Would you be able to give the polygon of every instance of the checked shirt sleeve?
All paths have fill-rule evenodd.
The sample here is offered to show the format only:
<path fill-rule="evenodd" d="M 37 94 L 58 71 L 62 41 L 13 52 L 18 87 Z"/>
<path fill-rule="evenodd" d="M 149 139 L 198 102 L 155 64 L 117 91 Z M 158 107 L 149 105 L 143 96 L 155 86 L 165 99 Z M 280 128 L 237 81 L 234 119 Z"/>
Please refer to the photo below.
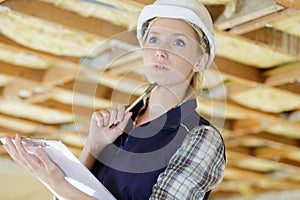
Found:
<path fill-rule="evenodd" d="M 180 148 L 177 151 L 171 158 L 165 171 L 161 173 L 156 184 L 154 186 L 150 200 L 174 199 L 183 200 L 203 199 L 206 192 L 211 190 L 219 184 L 223 177 L 225 165 L 225 158 L 224 153 L 225 149 L 223 140 L 218 132 L 213 128 L 206 126 L 200 126 L 189 132 Z"/>

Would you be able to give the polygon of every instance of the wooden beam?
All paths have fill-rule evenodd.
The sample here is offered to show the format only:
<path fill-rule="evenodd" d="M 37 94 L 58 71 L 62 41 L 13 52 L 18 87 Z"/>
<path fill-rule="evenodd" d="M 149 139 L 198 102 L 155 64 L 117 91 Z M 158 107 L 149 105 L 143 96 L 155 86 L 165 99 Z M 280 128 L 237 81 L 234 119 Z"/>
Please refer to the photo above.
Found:
<path fill-rule="evenodd" d="M 284 7 L 276 4 L 276 3 L 271 0 L 266 0 L 262 1 L 258 0 L 246 0 L 242 1 L 239 1 L 237 12 L 232 15 L 229 19 L 225 16 L 224 15 L 219 17 L 219 18 L 215 23 L 215 27 L 219 30 L 225 30 L 236 26 L 240 24 L 248 22 L 256 19 L 269 14 L 280 11 L 280 10 L 284 9 Z"/>
<path fill-rule="evenodd" d="M 294 62 L 296 63 L 292 63 L 284 65 L 280 67 L 279 66 L 276 73 L 276 69 L 274 70 L 267 71 L 263 74 L 268 76 L 266 78 L 265 80 L 265 84 L 271 86 L 277 86 L 291 83 L 295 82 L 296 83 L 300 81 L 300 62 Z"/>
<path fill-rule="evenodd" d="M 285 9 L 282 11 L 278 12 L 264 16 L 254 20 L 247 22 L 231 28 L 229 31 L 231 33 L 240 35 L 257 30 L 264 27 L 268 26 L 272 26 L 273 22 L 274 22 L 287 18 L 291 16 L 297 15 L 300 13 L 294 9 Z"/>
<path fill-rule="evenodd" d="M 261 83 L 263 82 L 263 78 L 261 75 L 261 70 L 248 65 L 236 62 L 223 57 L 217 56 L 216 56 L 214 60 L 215 65 L 214 66 L 215 69 L 218 70 L 223 73 L 228 74 L 244 79 L 256 82 Z"/>
<path fill-rule="evenodd" d="M 239 119 L 241 120 L 236 120 L 232 122 L 232 131 L 244 132 L 249 133 L 259 133 L 262 129 L 263 131 L 264 127 L 263 122 L 259 121 L 260 120 L 250 119 Z"/>
<path fill-rule="evenodd" d="M 299 0 L 275 0 L 275 2 L 284 6 L 297 9 L 300 9 L 300 4 Z"/>
<path fill-rule="evenodd" d="M 26 68 L 6 63 L 0 61 L 0 73 L 7 75 L 19 77 L 21 77 L 25 79 L 36 81 L 38 82 L 42 80 L 43 77 L 45 72 L 44 70 L 41 70 Z"/>
<path fill-rule="evenodd" d="M 244 35 L 246 37 L 252 39 L 258 43 L 260 43 L 265 44 L 268 48 L 273 49 L 273 50 L 279 52 L 284 53 L 287 55 L 295 57 L 295 61 L 300 59 L 300 37 L 293 35 L 292 34 L 271 28 L 266 27 L 255 31 L 256 32 L 251 32 Z M 284 64 L 286 63 L 282 63 L 280 64 Z"/>

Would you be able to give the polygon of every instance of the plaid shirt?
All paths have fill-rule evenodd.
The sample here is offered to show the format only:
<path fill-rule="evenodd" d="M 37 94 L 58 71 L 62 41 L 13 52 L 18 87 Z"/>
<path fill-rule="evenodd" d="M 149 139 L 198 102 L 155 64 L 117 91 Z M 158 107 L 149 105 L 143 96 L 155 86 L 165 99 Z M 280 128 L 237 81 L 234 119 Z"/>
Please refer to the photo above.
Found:
<path fill-rule="evenodd" d="M 223 176 L 225 165 L 225 149 L 223 140 L 218 132 L 210 126 L 201 126 L 200 127 L 194 128 L 186 137 L 182 145 L 172 157 L 165 171 L 161 173 L 156 184 L 154 186 L 150 200 L 175 199 L 183 200 L 186 199 L 190 200 L 195 199 L 203 199 L 206 192 L 208 192 L 217 186 L 217 184 L 221 182 Z"/>

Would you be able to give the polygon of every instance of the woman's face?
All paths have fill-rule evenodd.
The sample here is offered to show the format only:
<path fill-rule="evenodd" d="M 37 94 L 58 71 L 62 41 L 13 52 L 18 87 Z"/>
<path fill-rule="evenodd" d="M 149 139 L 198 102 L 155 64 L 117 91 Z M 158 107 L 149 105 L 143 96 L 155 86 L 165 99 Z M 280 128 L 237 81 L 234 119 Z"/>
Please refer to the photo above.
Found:
<path fill-rule="evenodd" d="M 196 33 L 191 26 L 184 21 L 179 19 L 162 18 L 158 18 L 152 24 L 144 41 L 144 45 L 143 58 L 144 60 L 146 76 L 150 82 L 157 82 L 160 84 L 168 86 L 173 86 L 184 83 L 189 84 L 194 72 L 198 71 L 196 67 L 199 62 L 201 56 L 200 53 L 200 49 Z"/>

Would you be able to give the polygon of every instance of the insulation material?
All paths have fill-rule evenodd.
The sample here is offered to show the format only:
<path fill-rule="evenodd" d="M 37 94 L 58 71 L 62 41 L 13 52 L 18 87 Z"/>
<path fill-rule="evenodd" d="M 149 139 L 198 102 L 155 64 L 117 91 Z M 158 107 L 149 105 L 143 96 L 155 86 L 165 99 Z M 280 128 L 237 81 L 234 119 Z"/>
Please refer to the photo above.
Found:
<path fill-rule="evenodd" d="M 198 1 L 206 5 L 221 5 L 226 4 L 233 3 L 237 0 L 200 0 Z"/>
<path fill-rule="evenodd" d="M 218 71 L 210 69 L 209 69 L 204 72 L 203 80 L 203 84 L 202 88 L 205 89 L 210 89 L 221 85 L 222 87 L 225 80 L 226 82 L 229 79 L 228 76 L 227 76 L 223 74 Z"/>
<path fill-rule="evenodd" d="M 300 139 L 300 125 L 294 125 L 294 126 L 290 124 L 273 124 L 265 130 L 267 130 L 269 132 L 276 135 L 280 135 L 286 137 L 294 139 Z"/>
<path fill-rule="evenodd" d="M 4 86 L 8 84 L 12 81 L 13 78 L 2 74 L 0 74 L 0 87 Z"/>
<path fill-rule="evenodd" d="M 267 172 L 278 171 L 282 170 L 282 167 L 278 165 L 274 164 L 274 161 L 270 161 L 263 159 L 261 159 L 253 157 L 247 157 L 247 158 L 240 160 L 236 165 L 244 169 L 252 170 L 260 172 Z"/>
<path fill-rule="evenodd" d="M 71 105 L 76 106 L 82 106 L 90 108 L 99 109 L 103 109 L 112 107 L 112 102 L 108 100 L 101 98 L 102 99 L 99 98 L 87 95 L 73 91 L 58 89 L 56 89 L 52 91 L 52 93 L 51 97 L 55 100 L 62 103 Z"/>
<path fill-rule="evenodd" d="M 295 109 L 300 108 L 300 96 L 294 93 L 283 90 L 273 88 L 261 87 L 258 87 L 245 91 L 237 93 L 231 95 L 230 98 L 231 99 L 240 104 L 247 107 L 255 109 L 258 109 L 262 111 L 274 113 L 278 113 L 286 111 L 290 111 Z"/>
<path fill-rule="evenodd" d="M 300 14 L 289 18 L 287 18 L 283 20 L 277 21 L 272 24 L 274 29 L 280 30 L 280 31 L 288 33 L 295 36 L 300 37 L 300 25 L 299 27 L 300 21 Z M 297 25 L 299 26 L 296 26 Z"/>
<path fill-rule="evenodd" d="M 83 71 L 78 75 L 77 80 L 79 81 L 97 83 L 101 85 L 104 85 L 114 90 L 119 91 L 130 94 L 131 95 L 141 95 L 147 88 L 147 83 L 143 81 L 126 76 L 113 75 L 109 73 L 105 72 L 101 74 L 96 74 L 88 73 Z M 114 94 L 112 94 L 112 98 L 114 98 Z"/>
<path fill-rule="evenodd" d="M 36 69 L 45 69 L 49 67 L 48 63 L 44 60 L 39 57 L 39 55 L 26 52 L 16 51 L 11 50 L 2 48 L 1 42 L 0 44 L 0 61 L 1 61 L 15 65 Z"/>
<path fill-rule="evenodd" d="M 4 35 L 13 40 L 23 45 L 33 49 L 42 51 L 50 53 L 57 55 L 68 56 L 80 57 L 87 56 L 94 56 L 94 54 L 97 54 L 108 47 L 100 45 L 103 40 L 103 38 L 79 31 L 74 30 L 63 26 L 59 24 L 57 24 L 27 15 L 21 14 L 8 9 L 5 11 L 0 12 L 0 32 Z M 100 49 L 95 50 L 96 47 Z"/>
<path fill-rule="evenodd" d="M 72 11 L 77 13 L 85 17 L 93 17 L 102 19 L 110 22 L 116 25 L 121 26 L 127 27 L 128 29 L 132 29 L 136 27 L 136 23 L 140 12 L 143 6 L 139 4 L 131 2 L 127 2 L 115 0 L 96 0 L 92 2 L 86 2 L 74 0 L 39 0 L 49 3 L 56 4 L 54 5 L 63 9 Z"/>
<path fill-rule="evenodd" d="M 243 119 L 247 117 L 247 113 L 246 113 L 239 109 L 233 106 L 226 105 L 226 103 L 221 101 L 212 101 L 206 100 L 202 98 L 197 98 L 198 105 L 197 107 L 197 111 L 202 114 L 208 116 L 219 118 L 234 119 Z"/>
<path fill-rule="evenodd" d="M 48 108 L 29 104 L 17 101 L 0 100 L 0 111 L 1 113 L 15 117 L 19 117 L 31 120 L 48 124 L 56 124 L 73 122 L 74 121 L 73 114 L 65 112 L 58 110 Z"/>
<path fill-rule="evenodd" d="M 271 49 L 263 44 L 255 43 L 254 41 L 238 36 L 232 35 L 222 32 L 215 32 L 217 46 L 216 55 L 227 58 L 237 62 L 256 67 L 261 68 L 268 68 L 284 63 L 291 62 L 297 60 L 293 56 L 276 51 Z"/>
<path fill-rule="evenodd" d="M 9 129 L 19 132 L 25 133 L 28 134 L 32 134 L 36 132 L 37 132 L 38 128 L 40 127 L 38 123 L 33 123 L 26 121 L 17 120 L 15 119 L 13 120 L 10 118 L 0 116 L 0 126 Z"/>

